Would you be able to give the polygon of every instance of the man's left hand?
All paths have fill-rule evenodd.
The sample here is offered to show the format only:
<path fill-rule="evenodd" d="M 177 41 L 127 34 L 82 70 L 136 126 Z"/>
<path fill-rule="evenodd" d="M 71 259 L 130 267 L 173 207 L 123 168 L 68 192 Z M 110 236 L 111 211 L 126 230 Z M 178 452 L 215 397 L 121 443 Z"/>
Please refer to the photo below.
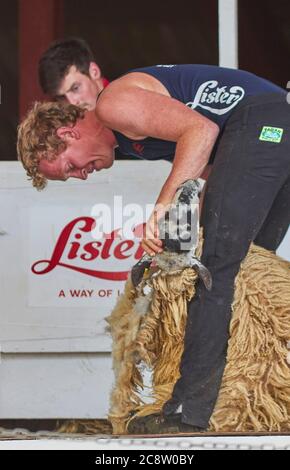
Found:
<path fill-rule="evenodd" d="M 143 234 L 143 238 L 141 244 L 142 248 L 151 256 L 155 256 L 157 253 L 161 253 L 163 250 L 162 246 L 162 242 L 159 238 L 158 221 L 164 213 L 164 210 L 154 210 L 144 228 Z"/>

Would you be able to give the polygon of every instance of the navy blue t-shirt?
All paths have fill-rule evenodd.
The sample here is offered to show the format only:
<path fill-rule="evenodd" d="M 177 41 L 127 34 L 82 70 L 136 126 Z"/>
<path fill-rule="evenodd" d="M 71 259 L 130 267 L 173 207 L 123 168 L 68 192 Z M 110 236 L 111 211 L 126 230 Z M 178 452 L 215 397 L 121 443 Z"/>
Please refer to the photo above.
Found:
<path fill-rule="evenodd" d="M 127 73 L 140 72 L 154 76 L 165 86 L 171 96 L 181 102 L 215 122 L 222 131 L 230 115 L 242 102 L 245 97 L 271 93 L 287 93 L 283 89 L 272 83 L 251 73 L 242 70 L 205 65 L 192 64 L 184 65 L 159 65 L 131 70 Z M 164 159 L 170 161 L 174 158 L 176 143 L 155 138 L 148 137 L 142 140 L 133 140 L 116 131 L 114 131 L 120 150 L 124 154 L 135 156 L 143 159 L 154 160 Z"/>

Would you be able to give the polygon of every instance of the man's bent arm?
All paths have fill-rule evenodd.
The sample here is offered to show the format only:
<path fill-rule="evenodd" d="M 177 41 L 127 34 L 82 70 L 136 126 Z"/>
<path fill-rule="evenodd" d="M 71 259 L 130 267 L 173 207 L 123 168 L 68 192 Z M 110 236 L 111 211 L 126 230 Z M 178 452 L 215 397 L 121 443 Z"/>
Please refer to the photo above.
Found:
<path fill-rule="evenodd" d="M 171 171 L 163 186 L 158 198 L 156 204 L 166 205 L 171 202 L 178 187 L 185 181 L 189 179 L 196 179 L 205 175 L 208 162 L 215 142 L 218 135 L 215 128 L 202 128 L 196 143 L 196 134 L 190 129 L 182 135 L 177 144 L 176 151 Z M 196 158 L 192 157 L 193 154 Z"/>
<path fill-rule="evenodd" d="M 102 94 L 96 110 L 98 116 L 105 125 L 133 138 L 134 134 L 137 138 L 148 136 L 176 142 L 176 150 L 171 172 L 161 190 L 157 203 L 166 205 L 171 202 L 178 186 L 188 178 L 196 179 L 201 175 L 208 162 L 219 132 L 217 125 L 196 111 L 189 108 L 184 104 L 173 98 L 135 86 L 126 87 L 115 82 Z"/>

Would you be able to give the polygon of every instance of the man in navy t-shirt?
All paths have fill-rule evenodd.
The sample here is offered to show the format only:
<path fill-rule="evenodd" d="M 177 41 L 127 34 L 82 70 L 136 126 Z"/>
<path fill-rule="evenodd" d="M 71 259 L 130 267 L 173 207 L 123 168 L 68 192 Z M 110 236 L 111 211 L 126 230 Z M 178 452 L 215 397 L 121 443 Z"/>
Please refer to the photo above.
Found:
<path fill-rule="evenodd" d="M 172 397 L 165 405 L 162 413 L 132 421 L 131 432 L 166 432 L 173 427 L 181 432 L 206 430 L 215 405 L 225 365 L 235 277 L 252 241 L 265 248 L 276 251 L 290 224 L 290 109 L 284 90 L 266 80 L 244 71 L 213 66 L 189 65 L 160 65 L 129 71 L 104 89 L 99 78 L 96 82 L 99 92 L 95 114 L 82 112 L 73 106 L 55 103 L 35 105 L 19 128 L 18 153 L 28 174 L 38 189 L 43 189 L 47 179 L 87 178 L 89 172 L 110 167 L 114 161 L 114 148 L 118 145 L 123 153 L 150 160 L 164 159 L 172 161 L 172 169 L 162 188 L 156 203 L 156 210 L 147 222 L 142 245 L 146 252 L 152 254 L 162 251 L 162 241 L 158 239 L 157 221 L 173 198 L 177 188 L 187 179 L 195 179 L 209 173 L 208 164 L 213 164 L 207 182 L 200 222 L 204 229 L 204 242 L 201 262 L 211 271 L 213 284 L 212 291 L 207 291 L 202 283 L 198 284 L 196 296 L 189 304 L 183 355 L 180 368 L 181 375 L 174 388 Z"/>

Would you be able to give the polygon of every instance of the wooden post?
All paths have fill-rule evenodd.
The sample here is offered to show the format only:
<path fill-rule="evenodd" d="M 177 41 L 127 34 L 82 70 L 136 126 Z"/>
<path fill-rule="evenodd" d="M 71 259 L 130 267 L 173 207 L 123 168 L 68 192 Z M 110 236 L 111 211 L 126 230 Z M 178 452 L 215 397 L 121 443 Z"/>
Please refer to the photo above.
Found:
<path fill-rule="evenodd" d="M 63 29 L 63 0 L 47 0 L 43 1 L 37 0 L 19 0 L 19 68 L 20 72 L 19 85 L 20 89 L 19 98 L 19 114 L 21 119 L 27 110 L 35 100 L 40 100 L 44 98 L 38 83 L 38 63 L 40 56 L 53 40 L 62 37 Z"/>

